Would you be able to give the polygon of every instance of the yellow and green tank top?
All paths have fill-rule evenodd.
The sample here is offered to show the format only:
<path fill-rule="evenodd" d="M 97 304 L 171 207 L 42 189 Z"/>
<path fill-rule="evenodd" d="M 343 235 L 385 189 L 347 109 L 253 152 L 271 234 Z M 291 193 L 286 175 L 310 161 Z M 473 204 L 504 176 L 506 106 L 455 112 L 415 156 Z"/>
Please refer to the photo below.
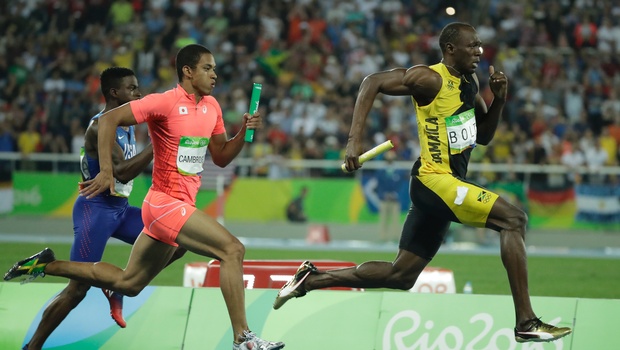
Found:
<path fill-rule="evenodd" d="M 478 91 L 478 87 L 472 75 L 464 75 L 460 78 L 452 75 L 442 62 L 428 67 L 441 75 L 443 80 L 441 89 L 433 101 L 425 106 L 418 106 L 413 97 L 412 100 L 416 110 L 419 139 L 421 148 L 420 165 L 416 164 L 413 169 L 414 175 L 437 174 L 453 174 L 465 179 L 471 151 L 476 144 L 475 97 Z"/>

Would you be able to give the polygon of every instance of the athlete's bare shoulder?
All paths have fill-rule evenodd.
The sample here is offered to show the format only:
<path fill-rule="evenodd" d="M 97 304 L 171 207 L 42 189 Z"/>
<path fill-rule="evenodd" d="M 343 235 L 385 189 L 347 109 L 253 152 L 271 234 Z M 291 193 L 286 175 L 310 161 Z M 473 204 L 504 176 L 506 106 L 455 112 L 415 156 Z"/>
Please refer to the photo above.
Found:
<path fill-rule="evenodd" d="M 419 105 L 426 105 L 433 101 L 440 90 L 443 82 L 441 75 L 426 65 L 416 65 L 407 69 L 403 81 L 411 90 L 414 98 Z"/>

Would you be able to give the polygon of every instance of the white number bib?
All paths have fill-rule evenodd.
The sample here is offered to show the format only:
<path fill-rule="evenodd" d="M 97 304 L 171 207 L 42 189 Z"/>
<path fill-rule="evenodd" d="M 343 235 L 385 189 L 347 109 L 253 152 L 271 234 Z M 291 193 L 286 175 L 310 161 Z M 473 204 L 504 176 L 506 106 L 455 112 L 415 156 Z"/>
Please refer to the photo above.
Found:
<path fill-rule="evenodd" d="M 124 197 L 129 197 L 133 187 L 133 180 L 131 180 L 125 184 L 124 184 L 119 181 L 115 179 L 115 196 Z"/>
<path fill-rule="evenodd" d="M 80 168 L 82 175 L 84 179 L 90 179 L 90 172 L 89 172 L 87 159 L 85 155 L 85 148 L 81 146 L 80 151 Z"/>
<path fill-rule="evenodd" d="M 203 165 L 209 141 L 209 139 L 205 137 L 201 137 L 181 136 L 179 144 L 177 158 L 177 167 L 180 174 L 193 176 L 203 171 Z"/>
<path fill-rule="evenodd" d="M 473 148 L 476 144 L 476 139 L 477 131 L 474 108 L 456 115 L 448 117 L 445 120 L 448 137 L 448 141 L 450 148 L 450 152 L 452 155 L 461 153 L 468 148 Z"/>

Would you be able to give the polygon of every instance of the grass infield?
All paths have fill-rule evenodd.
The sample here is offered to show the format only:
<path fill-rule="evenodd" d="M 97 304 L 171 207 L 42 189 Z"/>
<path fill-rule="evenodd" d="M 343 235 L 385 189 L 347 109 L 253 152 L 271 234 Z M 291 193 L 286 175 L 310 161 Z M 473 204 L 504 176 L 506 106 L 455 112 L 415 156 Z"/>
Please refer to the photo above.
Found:
<path fill-rule="evenodd" d="M 532 296 L 545 296 L 568 297 L 620 299 L 620 278 L 618 278 L 618 261 L 610 259 L 564 257 L 549 257 L 531 256 L 528 261 L 530 292 Z M 506 275 L 499 255 L 469 255 L 443 254 L 439 253 L 430 265 L 446 268 L 454 272 L 457 291 L 461 291 L 466 281 L 472 281 L 474 294 L 488 294 L 509 295 L 510 291 Z M 246 259 L 297 259 L 301 260 L 326 259 L 349 261 L 359 263 L 369 260 L 392 260 L 396 254 L 385 253 L 349 251 L 281 250 L 247 248 Z M 17 261 L 29 256 L 43 249 L 45 245 L 33 243 L 2 243 L 0 247 L 0 271 L 5 271 Z M 153 280 L 152 285 L 169 286 L 182 286 L 184 263 L 211 260 L 188 252 L 184 257 L 165 269 Z M 108 245 L 103 260 L 121 267 L 125 267 L 131 248 L 127 245 Z M 49 244 L 58 259 L 69 259 L 70 244 Z M 32 283 L 64 283 L 67 279 L 48 276 Z"/>

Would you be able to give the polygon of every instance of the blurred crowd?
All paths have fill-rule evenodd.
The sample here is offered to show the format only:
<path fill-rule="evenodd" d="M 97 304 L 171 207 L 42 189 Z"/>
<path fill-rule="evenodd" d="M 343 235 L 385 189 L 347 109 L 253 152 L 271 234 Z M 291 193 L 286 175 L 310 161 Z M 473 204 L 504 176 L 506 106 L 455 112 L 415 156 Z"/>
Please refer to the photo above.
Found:
<path fill-rule="evenodd" d="M 260 110 L 265 118 L 265 125 L 244 155 L 276 163 L 282 159 L 343 159 L 356 93 L 363 78 L 372 72 L 396 67 L 439 62 L 438 34 L 444 25 L 455 20 L 475 25 L 485 50 L 478 72 L 482 97 L 490 104 L 492 97 L 487 82 L 489 64 L 506 73 L 509 80 L 509 99 L 497 135 L 489 147 L 477 147 L 472 157 L 475 162 L 558 164 L 594 169 L 618 163 L 620 138 L 620 4 L 614 1 L 580 0 L 457 0 L 295 0 L 271 1 L 230 0 L 14 0 L 1 3 L 0 10 L 0 152 L 20 152 L 25 155 L 34 152 L 77 153 L 82 145 L 84 130 L 92 116 L 104 107 L 98 79 L 101 70 L 114 65 L 135 69 L 143 95 L 176 86 L 174 57 L 179 48 L 190 43 L 202 43 L 214 53 L 217 65 L 218 83 L 214 94 L 221 104 L 229 136 L 237 132 L 243 113 L 248 110 L 252 81 L 264 84 Z M 414 159 L 419 155 L 416 116 L 408 98 L 380 96 L 367 119 L 367 149 L 388 138 L 395 143 L 399 161 Z M 267 162 L 253 171 L 258 175 L 266 175 L 275 169 Z M 143 127 L 138 134 L 140 144 L 148 138 Z M 452 6 L 456 13 L 448 16 L 446 7 Z"/>

